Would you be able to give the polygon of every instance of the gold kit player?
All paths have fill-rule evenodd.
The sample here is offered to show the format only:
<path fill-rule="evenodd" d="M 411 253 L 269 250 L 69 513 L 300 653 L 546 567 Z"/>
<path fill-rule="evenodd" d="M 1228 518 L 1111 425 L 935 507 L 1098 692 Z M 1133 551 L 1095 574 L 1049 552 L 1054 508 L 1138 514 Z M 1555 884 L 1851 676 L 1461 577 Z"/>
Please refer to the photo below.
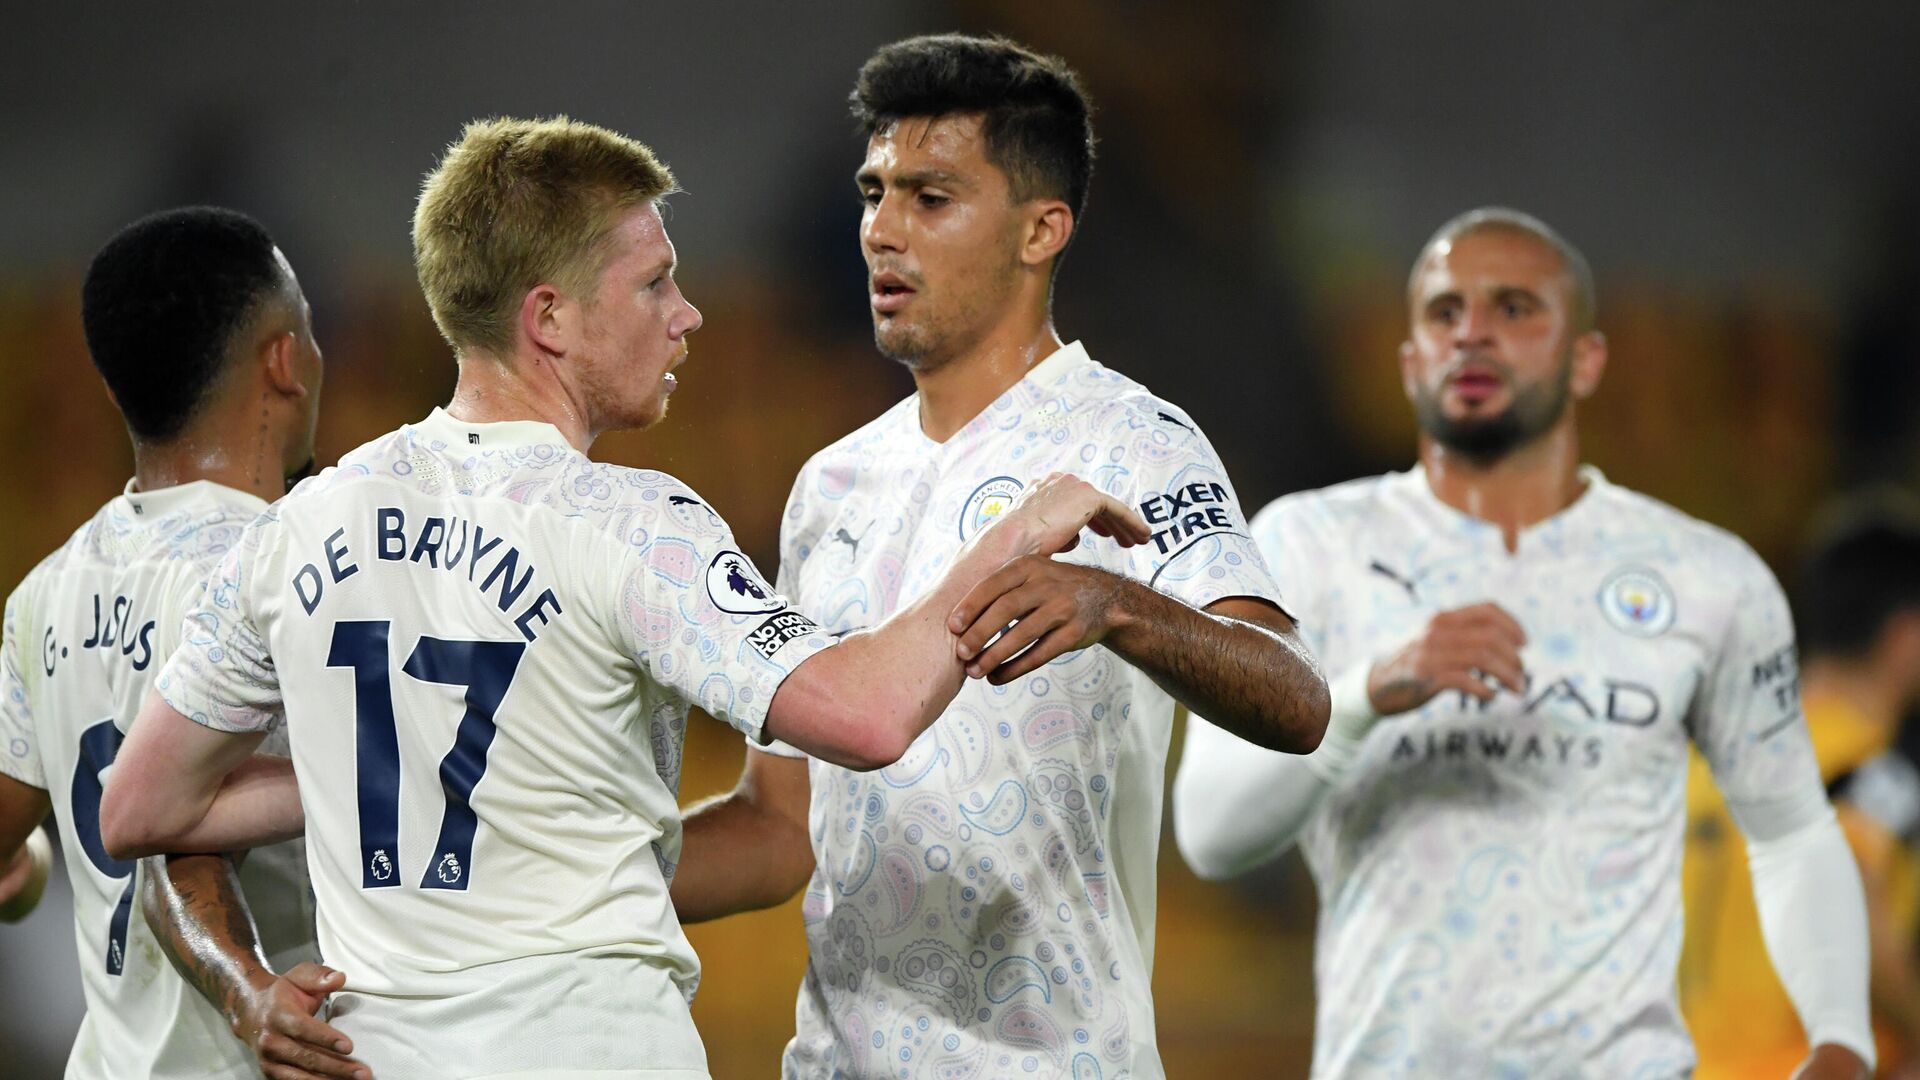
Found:
<path fill-rule="evenodd" d="M 804 886 L 809 960 L 784 1076 L 1161 1077 L 1150 985 L 1164 766 L 1176 699 L 1206 711 L 1256 743 L 1296 752 L 1313 748 L 1325 723 L 1326 689 L 1251 541 L 1225 470 L 1191 416 L 1056 335 L 1049 308 L 1055 272 L 1084 212 L 1094 146 L 1087 99 L 1067 66 L 1004 40 L 949 35 L 905 40 L 880 49 L 861 70 L 852 105 L 869 143 L 854 180 L 865 204 L 860 230 L 877 348 L 912 371 L 917 393 L 811 459 L 794 483 L 782 526 L 780 585 L 799 610 L 832 633 L 854 633 L 928 601 L 948 564 L 1042 473 L 1071 468 L 1139 511 L 1153 536 L 1128 552 L 1104 544 L 1014 561 L 952 611 L 972 680 L 896 765 L 866 773 L 779 745 L 753 746 L 737 790 L 692 812 L 674 899 L 684 918 L 708 918 L 780 902 Z"/>
<path fill-rule="evenodd" d="M 136 722 L 101 804 L 104 846 L 117 857 L 163 850 L 217 850 L 306 832 L 323 954 L 347 976 L 330 1018 L 374 1072 L 390 1077 L 591 1077 L 681 1080 L 707 1076 L 705 1054 L 687 1006 L 699 969 L 667 897 L 680 847 L 676 792 L 687 709 L 694 703 L 758 741 L 776 737 L 857 769 L 893 763 L 965 681 L 948 613 L 976 584 L 1016 557 L 1059 550 L 1093 524 L 1092 547 L 1145 542 L 1150 532 L 1125 506 L 1071 477 L 1050 477 L 958 553 L 935 591 L 868 632 L 834 642 L 759 576 L 716 511 L 666 473 L 594 463 L 585 453 L 601 433 L 660 421 L 700 315 L 681 293 L 659 206 L 673 179 L 646 146 L 588 123 L 500 119 L 472 124 L 427 179 L 414 220 L 416 264 L 430 306 L 459 363 L 459 380 L 449 406 L 366 444 L 296 488 L 236 540 Z M 284 716 L 292 763 L 252 755 Z"/>
<path fill-rule="evenodd" d="M 1541 221 L 1513 211 L 1487 208 L 1448 221 L 1419 253 L 1408 286 L 1409 329 L 1399 367 L 1422 432 L 1417 467 L 1283 498 L 1256 517 L 1253 531 L 1333 682 L 1334 714 L 1321 748 L 1303 759 L 1267 753 L 1195 718 L 1175 788 L 1175 834 L 1188 861 L 1203 877 L 1227 877 L 1300 844 L 1320 892 L 1314 1077 L 1668 1077 L 1688 1074 L 1695 1056 L 1674 992 L 1682 926 L 1681 865 L 1688 744 L 1700 747 L 1753 854 L 1753 882 L 1770 953 L 1815 1044 L 1802 1076 L 1859 1077 L 1874 1057 L 1867 1017 L 1867 936 L 1858 874 L 1819 780 L 1794 680 L 1794 634 L 1785 599 L 1766 565 L 1738 538 L 1613 484 L 1579 460 L 1576 408 L 1597 390 L 1607 357 L 1585 258 Z"/>
<path fill-rule="evenodd" d="M 339 976 L 313 964 L 314 932 L 302 844 L 291 842 L 249 852 L 241 869 L 220 856 L 133 861 L 102 846 L 100 788 L 138 708 L 182 634 L 183 616 L 202 600 L 202 583 L 257 515 L 311 464 L 322 368 L 308 306 L 290 266 L 261 225 L 234 211 L 203 207 L 164 212 L 127 226 L 95 255 L 83 286 L 83 319 L 89 350 L 128 426 L 136 473 L 125 489 L 29 575 L 7 602 L 0 668 L 0 853 L 11 853 L 51 808 L 60 826 L 75 902 L 74 929 L 88 1011 L 75 1040 L 66 1075 L 79 1078 L 259 1076 L 250 1042 L 266 1063 L 283 1063 L 294 1050 L 287 1035 L 344 1049 L 337 1034 L 310 1016 Z M 142 918 L 141 909 L 165 896 L 184 906 L 219 903 L 219 932 L 236 944 L 215 1008 L 194 993 L 215 981 L 171 935 Z M 169 953 L 193 986 L 168 966 Z"/>

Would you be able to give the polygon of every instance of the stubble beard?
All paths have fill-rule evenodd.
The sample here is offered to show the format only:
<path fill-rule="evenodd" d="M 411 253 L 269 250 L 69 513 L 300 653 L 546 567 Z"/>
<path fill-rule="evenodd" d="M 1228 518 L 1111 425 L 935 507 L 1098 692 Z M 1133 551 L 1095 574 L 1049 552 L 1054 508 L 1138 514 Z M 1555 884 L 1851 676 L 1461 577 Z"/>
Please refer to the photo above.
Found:
<path fill-rule="evenodd" d="M 1504 410 L 1492 416 L 1461 418 L 1446 416 L 1438 392 L 1421 388 L 1414 403 L 1421 431 L 1440 445 L 1482 465 L 1495 463 L 1550 431 L 1565 413 L 1570 397 L 1572 351 L 1569 346 L 1552 376 L 1537 382 L 1515 386 L 1513 400 Z"/>

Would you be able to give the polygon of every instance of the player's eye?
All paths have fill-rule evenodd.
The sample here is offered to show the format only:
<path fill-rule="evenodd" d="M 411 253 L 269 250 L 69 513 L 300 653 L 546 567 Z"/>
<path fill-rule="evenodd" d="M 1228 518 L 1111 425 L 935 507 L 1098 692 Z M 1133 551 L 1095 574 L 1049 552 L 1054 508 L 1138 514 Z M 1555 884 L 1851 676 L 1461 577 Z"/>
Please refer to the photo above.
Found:
<path fill-rule="evenodd" d="M 881 199 L 881 192 L 876 188 L 871 189 L 864 189 L 859 192 L 859 198 L 862 203 L 867 206 L 877 206 Z"/>
<path fill-rule="evenodd" d="M 920 191 L 917 197 L 919 203 L 924 207 L 931 209 L 942 207 L 951 201 L 948 196 L 934 192 Z"/>

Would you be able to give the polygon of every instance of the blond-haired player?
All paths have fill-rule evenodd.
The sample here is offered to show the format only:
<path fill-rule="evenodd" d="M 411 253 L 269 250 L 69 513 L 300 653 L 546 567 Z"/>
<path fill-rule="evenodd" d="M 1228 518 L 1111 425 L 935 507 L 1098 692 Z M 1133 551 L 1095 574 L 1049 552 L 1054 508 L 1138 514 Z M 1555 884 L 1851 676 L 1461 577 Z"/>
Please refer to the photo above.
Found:
<path fill-rule="evenodd" d="M 674 283 L 675 254 L 658 212 L 673 177 L 641 143 L 585 123 L 502 119 L 473 123 L 428 179 L 414 218 L 421 285 L 460 366 L 450 406 L 363 446 L 297 489 L 240 539 L 136 724 L 102 804 L 103 834 L 109 851 L 217 850 L 307 830 L 324 954 L 348 974 L 332 1018 L 375 1072 L 392 1076 L 705 1077 L 705 1055 L 687 1009 L 698 966 L 667 900 L 680 840 L 675 794 L 687 707 L 694 703 L 755 739 L 779 738 L 858 769 L 890 764 L 938 713 L 965 677 L 946 617 L 967 590 L 1012 558 L 1072 544 L 1085 525 L 1135 544 L 1149 533 L 1128 509 L 1069 476 L 1049 479 L 955 559 L 940 589 L 871 632 L 833 643 L 764 581 L 713 508 L 666 473 L 594 463 L 585 453 L 600 433 L 659 421 L 700 316 Z M 293 745 L 292 766 L 248 757 L 283 710 Z"/>

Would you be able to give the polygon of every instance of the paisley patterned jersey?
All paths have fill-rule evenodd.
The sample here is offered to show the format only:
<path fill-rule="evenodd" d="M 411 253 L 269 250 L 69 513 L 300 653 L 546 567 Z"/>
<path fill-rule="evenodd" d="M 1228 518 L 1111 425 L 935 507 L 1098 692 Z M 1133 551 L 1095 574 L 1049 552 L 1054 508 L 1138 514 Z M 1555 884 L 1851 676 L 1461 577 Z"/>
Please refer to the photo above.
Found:
<path fill-rule="evenodd" d="M 212 728 L 240 731 L 273 727 L 283 706 L 304 806 L 323 954 L 349 978 L 335 1020 L 378 1076 L 469 1076 L 572 1072 L 653 1077 L 705 1076 L 705 1058 L 687 1008 L 698 967 L 667 898 L 680 838 L 676 795 L 686 714 L 691 701 L 756 739 L 775 688 L 797 664 L 830 644 L 761 578 L 713 509 L 669 475 L 591 462 L 545 423 L 465 423 L 439 412 L 366 445 L 297 488 L 250 528 L 214 577 L 159 685 L 173 707 Z"/>
<path fill-rule="evenodd" d="M 1782 591 L 1760 559 L 1738 538 L 1584 471 L 1588 489 L 1570 508 L 1522 533 L 1511 555 L 1497 527 L 1441 504 L 1418 469 L 1282 498 L 1255 518 L 1254 530 L 1331 680 L 1406 643 L 1439 611 L 1497 602 L 1527 630 L 1525 693 L 1501 692 L 1488 704 L 1447 692 L 1413 713 L 1379 721 L 1300 837 L 1322 899 L 1315 960 L 1318 992 L 1314 1077 L 1584 1077 L 1647 1080 L 1688 1075 L 1695 1057 L 1675 997 L 1682 929 L 1681 870 L 1689 740 L 1700 748 L 1728 801 L 1756 813 L 1819 801 L 1820 781 L 1799 701 L 1793 629 Z"/>
<path fill-rule="evenodd" d="M 174 972 L 139 909 L 141 864 L 108 856 L 99 838 L 101 778 L 114 762 L 126 731 L 180 635 L 183 615 L 198 599 L 205 579 L 267 504 L 252 495 L 204 481 L 147 492 L 136 491 L 131 483 L 30 574 L 7 602 L 0 676 L 0 773 L 49 793 L 63 838 L 64 859 L 74 892 L 74 929 L 88 1011 L 75 1038 L 66 1076 L 79 1080 L 127 1077 L 182 1078 L 260 1076 L 251 1051 L 232 1036 L 223 1017 Z M 313 908 L 300 841 L 251 851 L 239 873 L 264 949 L 280 970 L 314 958 Z M 283 736 L 265 749 L 286 753 Z"/>
<path fill-rule="evenodd" d="M 866 774 L 812 762 L 811 827 L 818 867 L 804 901 L 811 958 L 783 1068 L 788 1077 L 862 1076 L 983 1080 L 990 1077 L 1160 1077 L 1149 986 L 1164 770 L 1174 703 L 1144 675 L 1098 645 L 1064 657 L 1002 688 L 972 680 L 897 765 Z M 964 541 L 1008 506 L 1024 485 L 1055 470 L 1075 473 L 1137 508 L 1156 531 L 1150 543 L 1128 550 L 1089 533 L 1066 558 L 1135 578 L 1198 608 L 1234 595 L 1278 599 L 1222 466 L 1187 414 L 1095 362 L 1077 342 L 1058 350 L 944 444 L 921 432 L 915 396 L 814 457 L 798 477 L 783 522 L 781 586 L 806 614 L 834 633 L 872 625 L 934 586 Z"/>

